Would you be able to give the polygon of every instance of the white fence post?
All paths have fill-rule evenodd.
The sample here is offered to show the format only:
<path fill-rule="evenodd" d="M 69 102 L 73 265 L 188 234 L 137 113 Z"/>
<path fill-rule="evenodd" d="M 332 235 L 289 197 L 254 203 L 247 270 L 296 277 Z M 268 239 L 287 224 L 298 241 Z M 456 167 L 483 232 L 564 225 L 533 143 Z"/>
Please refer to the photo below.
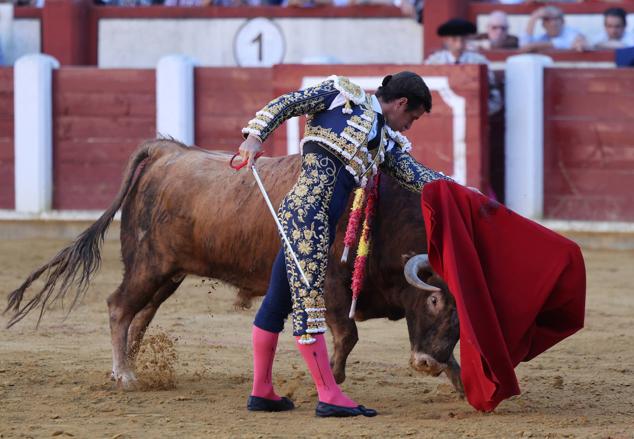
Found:
<path fill-rule="evenodd" d="M 505 99 L 506 117 L 505 150 L 505 202 L 508 207 L 526 217 L 537 219 L 543 217 L 543 185 L 544 95 L 543 73 L 544 67 L 552 65 L 553 59 L 543 55 L 517 55 L 508 58 L 506 64 L 506 95 Z"/>
<path fill-rule="evenodd" d="M 194 60 L 182 55 L 168 55 L 159 60 L 156 71 L 156 89 L 157 133 L 166 136 L 171 136 L 187 145 L 192 145 L 194 141 Z"/>
<path fill-rule="evenodd" d="M 51 209 L 52 201 L 53 171 L 52 148 L 52 70 L 59 67 L 59 62 L 51 56 L 38 54 L 22 56 L 16 62 L 14 68 L 14 139 L 15 161 L 15 207 L 17 212 L 40 213 Z"/>

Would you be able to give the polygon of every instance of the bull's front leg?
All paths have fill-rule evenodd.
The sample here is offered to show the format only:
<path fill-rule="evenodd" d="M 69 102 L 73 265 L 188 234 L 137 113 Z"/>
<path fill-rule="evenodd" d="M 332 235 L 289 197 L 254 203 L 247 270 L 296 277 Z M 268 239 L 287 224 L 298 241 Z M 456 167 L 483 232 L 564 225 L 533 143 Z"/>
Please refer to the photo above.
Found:
<path fill-rule="evenodd" d="M 337 259 L 329 262 L 325 285 L 326 313 L 326 322 L 332 333 L 332 337 L 334 350 L 330 359 L 330 367 L 337 383 L 342 384 L 346 378 L 346 362 L 350 353 L 359 339 L 356 323 L 348 315 L 352 301 L 352 293 L 349 287 L 352 267 L 343 265 Z M 334 254 L 339 255 L 342 249 L 335 249 Z"/>
<path fill-rule="evenodd" d="M 330 311 L 329 308 L 326 314 L 326 319 L 333 336 L 333 342 L 334 350 L 330 362 L 332 371 L 336 381 L 339 384 L 345 381 L 346 375 L 345 369 L 348 356 L 358 341 L 358 334 L 356 324 L 352 319 L 348 318 L 347 313 L 347 309 L 342 317 L 341 311 Z"/>
<path fill-rule="evenodd" d="M 453 354 L 451 354 L 447 367 L 444 371 L 447 376 L 450 380 L 456 391 L 462 399 L 465 396 L 463 384 L 461 378 L 461 369 Z"/>

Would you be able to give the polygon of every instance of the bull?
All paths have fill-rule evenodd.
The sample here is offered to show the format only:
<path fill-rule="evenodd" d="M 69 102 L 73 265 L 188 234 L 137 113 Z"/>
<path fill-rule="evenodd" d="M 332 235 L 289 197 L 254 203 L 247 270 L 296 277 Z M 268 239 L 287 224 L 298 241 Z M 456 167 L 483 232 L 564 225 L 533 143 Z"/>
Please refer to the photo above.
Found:
<path fill-rule="evenodd" d="M 19 288 L 9 294 L 6 311 L 13 311 L 8 327 L 22 320 L 31 310 L 41 307 L 38 324 L 48 304 L 62 298 L 75 286 L 71 309 L 86 291 L 92 274 L 99 268 L 101 242 L 116 212 L 121 209 L 121 247 L 124 270 L 122 282 L 107 299 L 113 352 L 112 379 L 125 388 L 134 386 L 136 379 L 133 370 L 134 356 L 148 326 L 162 303 L 173 294 L 188 274 L 219 279 L 237 287 L 236 304 L 248 308 L 252 299 L 265 293 L 273 261 L 280 244 L 274 223 L 265 213 L 265 205 L 249 173 L 234 173 L 228 166 L 229 155 L 186 146 L 170 139 L 158 139 L 142 144 L 128 162 L 121 187 L 110 207 L 71 244 L 30 275 Z M 379 318 L 397 319 L 406 318 L 411 346 L 410 365 L 421 372 L 437 375 L 444 371 L 461 394 L 460 369 L 452 354 L 460 333 L 455 302 L 443 281 L 432 272 L 424 254 L 425 233 L 418 195 L 401 190 L 392 179 L 386 178 L 381 185 L 373 236 L 373 251 L 368 262 L 365 286 L 357 305 L 356 320 Z M 356 323 L 347 317 L 351 299 L 350 286 L 352 263 L 342 264 L 338 261 L 343 245 L 340 238 L 332 248 L 326 285 L 327 322 L 333 334 L 334 348 L 331 364 L 337 382 L 344 381 L 346 360 L 358 339 Z M 258 168 L 273 204 L 278 205 L 297 179 L 301 164 L 296 155 L 278 158 L 260 158 Z M 22 306 L 25 291 L 46 272 L 46 279 L 41 290 Z M 425 283 L 439 287 L 440 291 L 424 291 Z M 348 223 L 344 216 L 338 228 Z"/>

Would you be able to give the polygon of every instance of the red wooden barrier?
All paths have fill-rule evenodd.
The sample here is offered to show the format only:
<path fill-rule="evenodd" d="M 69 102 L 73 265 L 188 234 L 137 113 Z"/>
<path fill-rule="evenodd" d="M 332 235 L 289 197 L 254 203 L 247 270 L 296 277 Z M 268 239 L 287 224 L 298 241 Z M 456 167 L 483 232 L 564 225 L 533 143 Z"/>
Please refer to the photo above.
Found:
<path fill-rule="evenodd" d="M 103 70 L 76 67 L 58 69 L 53 76 L 54 98 L 54 179 L 53 208 L 58 209 L 101 209 L 109 205 L 119 186 L 124 165 L 130 154 L 139 143 L 155 135 L 155 75 L 153 70 Z M 195 70 L 196 144 L 211 149 L 236 150 L 241 140 L 240 130 L 259 108 L 278 93 L 298 88 L 304 75 L 328 76 L 331 72 L 331 67 L 282 66 L 274 69 L 199 68 Z M 400 66 L 430 76 L 447 77 L 452 91 L 467 100 L 465 117 L 467 153 L 467 172 L 469 184 L 483 187 L 487 179 L 487 151 L 484 140 L 486 125 L 481 115 L 486 114 L 483 93 L 484 70 L 478 66 L 440 67 Z M 451 173 L 453 164 L 453 114 L 435 91 L 433 114 L 425 117 L 410 134 L 416 148 L 415 155 L 430 166 Z M 337 71 L 346 75 L 377 75 L 377 85 L 382 76 L 397 70 L 394 66 L 371 67 L 347 66 Z M 278 155 L 287 153 L 283 126 L 277 140 L 267 145 L 268 151 Z"/>
<path fill-rule="evenodd" d="M 14 141 L 13 137 L 14 129 L 13 76 L 13 68 L 0 68 L 0 208 L 5 209 L 14 209 L 15 204 L 14 185 Z"/>
<path fill-rule="evenodd" d="M 634 126 L 632 122 L 634 115 L 634 74 L 630 70 L 604 69 L 546 69 L 545 74 L 544 205 L 545 216 L 549 218 L 568 219 L 634 221 L 634 141 Z"/>
<path fill-rule="evenodd" d="M 54 71 L 53 77 L 54 177 L 53 209 L 103 209 L 111 203 L 120 185 L 122 173 L 129 156 L 143 140 L 156 137 L 155 70 L 100 69 L 92 68 L 64 68 Z"/>
<path fill-rule="evenodd" d="M 199 146 L 209 149 L 236 151 L 242 140 L 241 129 L 272 96 L 272 69 L 202 68 L 195 68 L 195 143 Z"/>

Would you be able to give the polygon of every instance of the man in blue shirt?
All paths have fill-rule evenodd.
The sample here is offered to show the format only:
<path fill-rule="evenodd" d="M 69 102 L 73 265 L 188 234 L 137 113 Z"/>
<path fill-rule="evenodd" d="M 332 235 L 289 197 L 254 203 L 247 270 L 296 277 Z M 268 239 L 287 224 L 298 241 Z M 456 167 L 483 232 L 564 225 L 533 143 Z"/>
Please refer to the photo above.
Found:
<path fill-rule="evenodd" d="M 586 43 L 585 38 L 580 32 L 573 28 L 566 26 L 563 13 L 558 7 L 552 6 L 544 6 L 534 11 L 530 16 L 525 33 L 520 36 L 520 46 L 523 51 L 530 52 L 537 52 L 550 49 L 569 50 L 583 50 Z M 535 27 L 536 23 L 540 18 L 545 32 L 535 36 Z"/>

